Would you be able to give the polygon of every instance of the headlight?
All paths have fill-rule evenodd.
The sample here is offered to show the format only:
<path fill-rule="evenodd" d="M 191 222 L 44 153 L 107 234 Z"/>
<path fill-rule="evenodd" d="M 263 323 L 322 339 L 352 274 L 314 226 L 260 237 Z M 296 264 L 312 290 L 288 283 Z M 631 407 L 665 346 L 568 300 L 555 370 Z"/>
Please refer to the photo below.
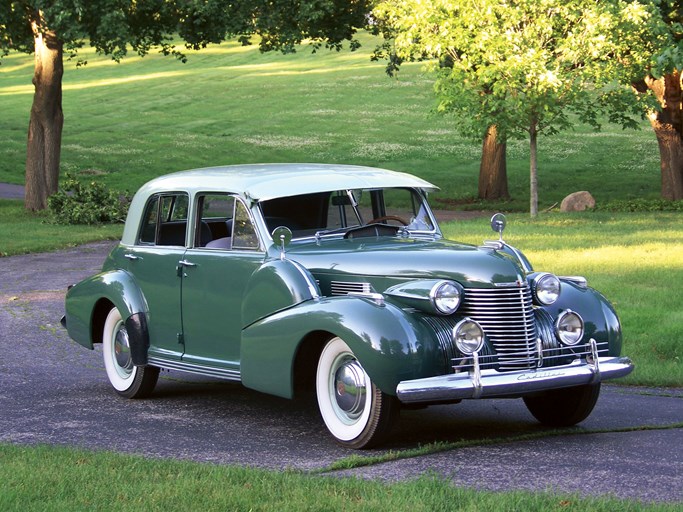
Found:
<path fill-rule="evenodd" d="M 578 343 L 582 339 L 584 332 L 584 322 L 580 315 L 568 309 L 560 314 L 556 322 L 556 332 L 562 343 L 566 345 L 572 346 Z"/>
<path fill-rule="evenodd" d="M 556 302 L 559 296 L 561 285 L 558 277 L 549 273 L 539 273 L 531 280 L 531 286 L 535 299 L 542 305 L 550 305 Z"/>
<path fill-rule="evenodd" d="M 434 285 L 430 293 L 430 298 L 434 306 L 438 312 L 445 315 L 449 315 L 455 312 L 460 304 L 462 294 L 460 288 L 456 283 L 449 281 L 442 281 Z"/>
<path fill-rule="evenodd" d="M 456 325 L 453 330 L 453 339 L 456 346 L 461 353 L 465 355 L 470 355 L 478 351 L 482 348 L 484 340 L 484 332 L 478 323 L 469 318 L 465 318 Z"/>

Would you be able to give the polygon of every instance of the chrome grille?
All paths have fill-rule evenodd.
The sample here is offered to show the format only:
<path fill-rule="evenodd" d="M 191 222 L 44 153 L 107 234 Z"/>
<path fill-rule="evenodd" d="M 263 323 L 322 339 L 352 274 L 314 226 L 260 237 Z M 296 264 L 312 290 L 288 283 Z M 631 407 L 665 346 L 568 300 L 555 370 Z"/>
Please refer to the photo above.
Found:
<path fill-rule="evenodd" d="M 467 288 L 464 293 L 464 299 L 458 313 L 476 320 L 481 325 L 498 356 L 499 370 L 506 371 L 536 367 L 536 326 L 530 288 L 526 283 L 518 287 L 492 288 L 483 289 Z"/>
<path fill-rule="evenodd" d="M 346 295 L 350 293 L 354 293 L 367 294 L 373 291 L 370 283 L 360 282 L 349 282 L 331 281 L 331 295 Z"/>

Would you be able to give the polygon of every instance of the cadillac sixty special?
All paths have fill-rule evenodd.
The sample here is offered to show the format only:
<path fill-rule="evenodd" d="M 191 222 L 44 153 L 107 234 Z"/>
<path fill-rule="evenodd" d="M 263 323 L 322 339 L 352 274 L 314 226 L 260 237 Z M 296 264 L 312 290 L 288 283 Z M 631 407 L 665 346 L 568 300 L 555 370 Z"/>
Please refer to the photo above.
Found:
<path fill-rule="evenodd" d="M 291 399 L 297 391 L 315 391 L 321 416 L 334 439 L 347 446 L 364 449 L 380 443 L 394 424 L 401 407 L 460 402 L 464 399 L 520 398 L 534 417 L 546 425 L 567 426 L 583 421 L 595 407 L 602 381 L 627 375 L 634 367 L 629 359 L 621 356 L 622 334 L 618 317 L 609 302 L 580 276 L 563 277 L 534 269 L 523 253 L 503 240 L 505 217 L 497 213 L 490 221 L 498 236 L 478 247 L 444 239 L 426 199 L 435 186 L 409 174 L 358 166 L 310 164 L 267 164 L 206 168 L 162 176 L 144 185 L 132 199 L 121 242 L 106 259 L 101 272 L 69 288 L 64 323 L 71 338 L 89 349 L 101 343 L 106 375 L 118 395 L 138 399 L 152 393 L 162 368 L 238 381 L 255 390 Z"/>

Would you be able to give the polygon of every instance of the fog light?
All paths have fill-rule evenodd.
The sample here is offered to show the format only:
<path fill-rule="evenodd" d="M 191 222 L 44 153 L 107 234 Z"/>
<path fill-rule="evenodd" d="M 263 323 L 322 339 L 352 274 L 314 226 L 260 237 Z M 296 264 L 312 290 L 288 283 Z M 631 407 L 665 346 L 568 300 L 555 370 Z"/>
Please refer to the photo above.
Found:
<path fill-rule="evenodd" d="M 575 345 L 582 339 L 584 332 L 584 322 L 580 315 L 568 309 L 560 314 L 556 322 L 556 332 L 562 343 L 569 346 Z"/>
<path fill-rule="evenodd" d="M 483 330 L 479 324 L 470 318 L 465 318 L 456 325 L 453 330 L 453 339 L 456 346 L 461 353 L 465 355 L 470 355 L 482 349 L 484 338 L 484 334 Z"/>

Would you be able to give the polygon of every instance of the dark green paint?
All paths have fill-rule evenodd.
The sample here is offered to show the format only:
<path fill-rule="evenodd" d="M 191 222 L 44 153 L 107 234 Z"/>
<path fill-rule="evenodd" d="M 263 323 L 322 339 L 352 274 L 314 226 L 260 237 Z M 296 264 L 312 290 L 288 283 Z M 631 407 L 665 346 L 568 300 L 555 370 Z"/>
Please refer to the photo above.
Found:
<path fill-rule="evenodd" d="M 243 334 L 241 366 L 243 384 L 254 389 L 285 397 L 291 397 L 293 392 L 293 363 L 301 340 L 310 332 L 321 331 L 341 338 L 347 343 L 375 383 L 385 392 L 393 394 L 399 381 L 435 375 L 443 372 L 443 358 L 432 335 L 416 317 L 391 304 L 379 305 L 368 299 L 346 296 L 307 301 L 287 310 L 279 312 L 248 327 Z"/>

